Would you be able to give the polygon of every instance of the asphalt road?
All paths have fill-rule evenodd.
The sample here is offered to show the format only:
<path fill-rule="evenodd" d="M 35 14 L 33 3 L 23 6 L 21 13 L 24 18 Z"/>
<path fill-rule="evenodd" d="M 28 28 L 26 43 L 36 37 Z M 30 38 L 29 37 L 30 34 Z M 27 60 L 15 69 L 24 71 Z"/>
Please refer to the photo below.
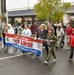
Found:
<path fill-rule="evenodd" d="M 15 53 L 11 54 L 4 52 L 1 48 L 0 46 L 0 75 L 74 75 L 74 58 L 72 62 L 68 62 L 69 52 L 69 50 L 62 49 L 56 50 L 55 50 L 57 58 L 57 62 L 53 63 L 52 61 L 53 59 L 52 55 L 48 65 L 45 65 L 44 62 L 46 54 L 45 50 L 43 50 L 43 56 L 39 58 L 41 59 L 35 59 L 34 56 L 29 54 L 25 55 L 21 56 L 23 55 L 16 55 L 20 53 Z"/>

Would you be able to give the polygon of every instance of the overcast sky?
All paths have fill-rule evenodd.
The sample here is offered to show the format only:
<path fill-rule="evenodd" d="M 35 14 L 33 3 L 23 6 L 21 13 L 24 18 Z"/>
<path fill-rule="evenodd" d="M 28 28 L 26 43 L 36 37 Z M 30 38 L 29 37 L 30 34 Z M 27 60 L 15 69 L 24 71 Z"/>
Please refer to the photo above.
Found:
<path fill-rule="evenodd" d="M 7 10 L 12 9 L 21 8 L 28 7 L 28 1 L 29 1 L 29 6 L 31 7 L 35 5 L 33 4 L 36 4 L 38 0 L 11 0 L 6 0 L 6 6 Z M 74 0 L 64 0 L 62 1 L 70 2 L 74 2 Z"/>
<path fill-rule="evenodd" d="M 6 0 L 6 5 L 7 9 L 11 9 L 18 8 L 28 7 L 28 1 L 29 1 L 29 6 L 31 7 L 35 5 L 33 4 L 36 4 L 38 0 L 11 0 Z"/>

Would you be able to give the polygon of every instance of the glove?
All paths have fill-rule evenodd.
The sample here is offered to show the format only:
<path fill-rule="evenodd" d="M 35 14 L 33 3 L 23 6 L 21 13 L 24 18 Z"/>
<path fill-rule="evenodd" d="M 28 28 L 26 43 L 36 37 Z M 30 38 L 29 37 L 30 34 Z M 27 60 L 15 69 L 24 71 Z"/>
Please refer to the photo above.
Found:
<path fill-rule="evenodd" d="M 34 40 L 37 40 L 39 38 L 34 37 Z"/>

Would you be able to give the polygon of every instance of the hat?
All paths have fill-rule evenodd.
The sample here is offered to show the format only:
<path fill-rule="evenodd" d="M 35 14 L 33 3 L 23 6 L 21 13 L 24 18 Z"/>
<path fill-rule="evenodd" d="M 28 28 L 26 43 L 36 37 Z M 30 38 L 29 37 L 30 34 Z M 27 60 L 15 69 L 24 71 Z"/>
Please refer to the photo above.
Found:
<path fill-rule="evenodd" d="M 8 24 L 9 27 L 11 27 L 11 24 Z"/>
<path fill-rule="evenodd" d="M 62 26 L 60 22 L 59 24 L 56 25 L 58 26 Z"/>

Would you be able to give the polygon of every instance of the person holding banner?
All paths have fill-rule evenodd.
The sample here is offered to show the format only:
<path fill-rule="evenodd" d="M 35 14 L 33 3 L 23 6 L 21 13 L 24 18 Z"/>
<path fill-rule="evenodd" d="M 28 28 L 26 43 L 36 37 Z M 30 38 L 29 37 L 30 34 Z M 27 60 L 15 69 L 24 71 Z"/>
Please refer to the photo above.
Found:
<path fill-rule="evenodd" d="M 46 25 L 45 24 L 41 24 L 38 31 L 36 35 L 36 37 L 43 40 L 43 46 L 45 47 L 47 55 L 46 53 L 46 56 L 48 56 L 48 52 L 49 52 L 48 48 L 47 41 L 46 42 L 48 30 L 46 29 Z M 39 56 L 36 56 L 37 59 Z"/>
<path fill-rule="evenodd" d="M 0 31 L 0 44 L 1 46 L 2 44 L 2 36 L 1 35 L 2 35 Z"/>
<path fill-rule="evenodd" d="M 28 26 L 28 25 L 25 24 L 24 29 L 21 34 L 23 36 L 31 37 L 32 35 L 32 33 Z"/>
<path fill-rule="evenodd" d="M 5 51 L 6 50 L 5 41 L 5 33 L 8 33 L 8 27 L 5 21 L 3 31 L 2 30 L 3 41 L 3 50 Z"/>
<path fill-rule="evenodd" d="M 54 36 L 54 32 L 53 29 L 49 29 L 48 32 L 47 38 L 47 42 L 49 46 L 49 52 L 47 58 L 46 56 L 46 61 L 43 62 L 46 64 L 48 64 L 49 58 L 50 60 L 51 54 L 52 54 L 54 58 L 53 62 L 57 61 L 57 60 L 54 50 L 55 44 L 57 41 L 57 39 L 55 35 Z"/>
<path fill-rule="evenodd" d="M 10 34 L 14 34 L 14 30 L 12 26 L 10 25 L 12 24 L 8 24 L 7 29 L 8 27 L 7 33 Z M 8 48 L 9 47 L 7 47 L 3 50 L 7 52 Z M 9 38 L 6 39 L 9 40 Z"/>
<path fill-rule="evenodd" d="M 12 26 L 10 25 L 12 24 L 8 24 L 8 33 L 10 34 L 14 34 L 14 30 Z"/>
<path fill-rule="evenodd" d="M 28 24 L 27 26 L 25 23 L 24 28 L 21 34 L 23 36 L 31 37 L 32 35 L 31 29 L 30 31 Z M 23 51 L 20 53 L 23 54 L 25 52 Z"/>

